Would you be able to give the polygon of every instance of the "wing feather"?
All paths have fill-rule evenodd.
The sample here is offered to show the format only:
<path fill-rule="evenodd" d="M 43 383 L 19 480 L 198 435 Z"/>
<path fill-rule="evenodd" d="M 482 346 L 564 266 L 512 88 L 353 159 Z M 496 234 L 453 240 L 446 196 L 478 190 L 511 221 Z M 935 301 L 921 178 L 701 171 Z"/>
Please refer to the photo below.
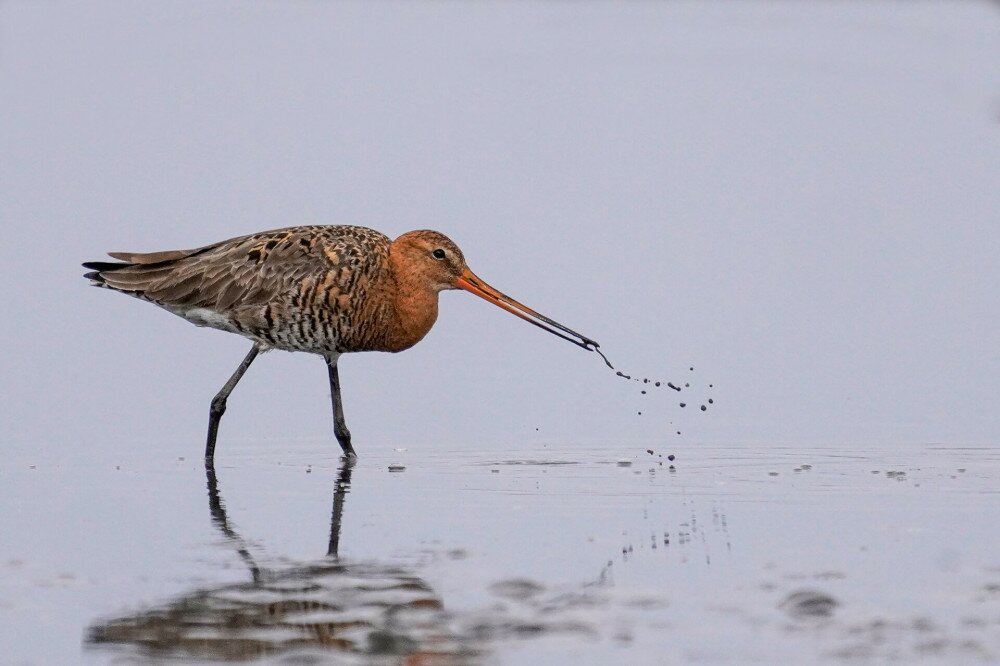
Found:
<path fill-rule="evenodd" d="M 189 250 L 167 251 L 148 253 L 116 252 L 109 252 L 108 255 L 116 259 L 132 264 L 148 265 L 170 261 L 174 261 L 185 258 L 202 251 L 207 248 L 199 248 L 197 249 Z"/>
<path fill-rule="evenodd" d="M 330 273 L 340 276 L 345 273 L 339 270 L 376 249 L 387 251 L 390 239 L 369 229 L 343 226 L 312 226 L 281 229 L 239 237 L 193 250 L 140 253 L 117 252 L 110 255 L 131 264 L 100 274 L 107 286 L 127 292 L 141 292 L 143 296 L 171 310 L 180 311 L 195 308 L 205 308 L 222 313 L 237 305 L 241 308 L 283 300 L 310 276 L 318 281 Z M 361 247 L 361 243 L 373 241 L 381 248 Z"/>

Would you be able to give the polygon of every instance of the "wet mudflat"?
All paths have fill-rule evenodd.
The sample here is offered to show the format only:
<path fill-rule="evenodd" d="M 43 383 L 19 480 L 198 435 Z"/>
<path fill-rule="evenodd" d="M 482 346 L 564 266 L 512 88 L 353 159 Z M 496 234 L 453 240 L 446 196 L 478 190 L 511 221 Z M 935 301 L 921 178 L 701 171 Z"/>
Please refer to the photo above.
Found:
<path fill-rule="evenodd" d="M 668 663 L 864 661 L 904 660 L 955 663 L 1000 659 L 1000 540 L 995 525 L 1000 454 L 996 449 L 925 446 L 828 448 L 634 445 L 582 448 L 568 445 L 482 450 L 470 445 L 417 456 L 403 446 L 366 447 L 358 463 L 349 468 L 319 442 L 229 443 L 209 475 L 196 456 L 178 457 L 198 444 L 89 457 L 81 450 L 67 459 L 21 448 L 11 452 L 0 491 L 5 510 L 0 555 L 0 616 L 7 663 L 130 663 L 154 657 L 182 662 L 259 658 L 267 662 L 501 664 L 550 663 Z"/>

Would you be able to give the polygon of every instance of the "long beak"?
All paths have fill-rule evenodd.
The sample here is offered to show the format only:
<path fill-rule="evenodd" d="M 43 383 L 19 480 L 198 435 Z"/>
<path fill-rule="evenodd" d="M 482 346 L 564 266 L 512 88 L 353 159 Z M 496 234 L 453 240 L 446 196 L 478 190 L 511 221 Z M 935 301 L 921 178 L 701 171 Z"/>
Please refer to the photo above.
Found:
<path fill-rule="evenodd" d="M 541 328 L 546 331 L 590 351 L 594 351 L 599 347 L 598 343 L 552 320 L 529 308 L 490 286 L 466 268 L 463 273 L 455 282 L 455 286 L 470 292 L 488 301 L 530 323 Z"/>

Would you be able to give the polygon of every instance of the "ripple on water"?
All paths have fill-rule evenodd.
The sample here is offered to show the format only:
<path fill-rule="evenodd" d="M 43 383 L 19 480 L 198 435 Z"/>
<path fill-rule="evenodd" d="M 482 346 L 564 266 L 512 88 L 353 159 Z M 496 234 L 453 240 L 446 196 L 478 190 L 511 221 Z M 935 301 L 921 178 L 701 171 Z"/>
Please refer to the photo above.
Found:
<path fill-rule="evenodd" d="M 520 460 L 514 460 L 492 461 L 477 463 L 483 466 L 549 466 L 572 465 L 580 464 L 579 461 L 569 460 L 539 459 L 524 459 Z"/>
<path fill-rule="evenodd" d="M 798 620 L 809 619 L 819 619 L 832 617 L 840 603 L 830 595 L 816 590 L 799 590 L 790 594 L 779 604 L 780 608 L 793 618 Z"/>

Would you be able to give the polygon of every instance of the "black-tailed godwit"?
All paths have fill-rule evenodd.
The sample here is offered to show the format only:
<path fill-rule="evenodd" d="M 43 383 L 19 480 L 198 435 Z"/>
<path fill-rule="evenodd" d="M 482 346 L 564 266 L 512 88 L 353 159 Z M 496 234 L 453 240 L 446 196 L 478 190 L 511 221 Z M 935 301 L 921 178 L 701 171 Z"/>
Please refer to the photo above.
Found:
<path fill-rule="evenodd" d="M 335 435 L 346 456 L 355 455 L 343 412 L 337 362 L 342 353 L 366 351 L 400 352 L 413 346 L 427 334 L 438 316 L 438 292 L 448 289 L 464 289 L 543 329 L 588 350 L 595 351 L 599 344 L 515 301 L 482 281 L 468 268 L 461 250 L 443 234 L 428 230 L 409 231 L 392 241 L 382 233 L 360 226 L 300 226 L 246 235 L 195 249 L 146 253 L 116 252 L 108 254 L 119 262 L 87 262 L 85 276 L 95 285 L 131 295 L 153 303 L 196 324 L 239 334 L 253 341 L 253 347 L 211 403 L 205 458 L 212 462 L 218 429 L 229 395 L 259 353 L 271 349 L 316 353 L 326 360 L 332 396 Z"/>

